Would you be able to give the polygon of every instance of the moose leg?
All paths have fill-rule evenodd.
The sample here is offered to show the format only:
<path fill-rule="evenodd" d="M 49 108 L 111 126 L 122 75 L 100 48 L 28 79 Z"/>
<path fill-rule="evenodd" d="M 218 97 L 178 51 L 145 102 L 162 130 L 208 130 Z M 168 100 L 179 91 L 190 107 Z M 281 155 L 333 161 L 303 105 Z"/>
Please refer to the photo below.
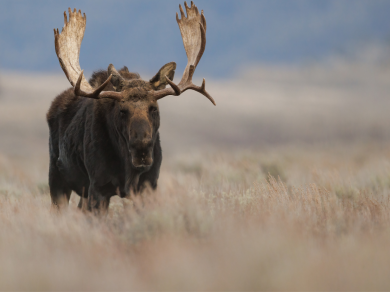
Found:
<path fill-rule="evenodd" d="M 77 194 L 80 196 L 80 200 L 77 207 L 81 210 L 86 210 L 88 205 L 88 187 L 82 187 L 79 193 Z"/>
<path fill-rule="evenodd" d="M 80 197 L 80 202 L 79 200 L 78 208 L 82 210 L 85 210 L 88 204 L 88 199 L 86 198 Z"/>
<path fill-rule="evenodd" d="M 98 186 L 95 184 L 91 183 L 90 187 L 89 188 L 88 197 L 87 208 L 88 210 L 93 212 L 98 215 L 105 215 L 107 214 L 111 196 L 111 193 L 115 194 L 115 190 L 114 192 L 112 192 L 112 186 L 113 185 L 109 184 L 102 186 Z"/>
<path fill-rule="evenodd" d="M 70 205 L 69 204 L 70 196 L 72 191 L 67 185 L 58 169 L 58 168 L 55 162 L 51 159 L 50 163 L 49 172 L 49 183 L 52 206 L 59 208 Z"/>

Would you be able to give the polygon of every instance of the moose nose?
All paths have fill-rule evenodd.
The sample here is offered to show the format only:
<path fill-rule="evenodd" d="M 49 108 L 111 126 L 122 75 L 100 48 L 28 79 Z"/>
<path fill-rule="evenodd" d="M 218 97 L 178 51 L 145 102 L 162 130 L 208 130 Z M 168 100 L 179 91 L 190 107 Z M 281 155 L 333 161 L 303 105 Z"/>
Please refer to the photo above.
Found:
<path fill-rule="evenodd" d="M 151 132 L 150 126 L 148 122 L 149 121 L 139 119 L 134 121 L 133 122 L 130 129 L 130 134 L 131 140 L 138 143 L 141 142 L 147 144 L 150 142 L 152 137 Z"/>

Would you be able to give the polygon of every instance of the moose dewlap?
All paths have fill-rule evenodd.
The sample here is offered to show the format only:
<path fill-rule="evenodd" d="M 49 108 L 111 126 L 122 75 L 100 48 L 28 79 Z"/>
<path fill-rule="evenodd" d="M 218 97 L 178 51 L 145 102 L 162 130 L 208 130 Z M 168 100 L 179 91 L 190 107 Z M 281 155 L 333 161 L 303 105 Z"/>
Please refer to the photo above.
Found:
<path fill-rule="evenodd" d="M 128 68 L 124 67 L 117 71 L 111 63 L 106 71 L 96 71 L 88 82 L 84 76 L 79 64 L 80 48 L 86 25 L 86 16 L 79 11 L 69 9 L 69 19 L 64 11 L 64 27 L 61 32 L 55 29 L 55 49 L 61 66 L 72 87 L 55 98 L 47 114 L 47 120 L 50 131 L 50 160 L 49 177 L 50 193 L 53 206 L 59 207 L 68 205 L 72 190 L 80 196 L 79 208 L 102 212 L 106 211 L 112 196 L 128 197 L 141 191 L 149 184 L 154 190 L 157 186 L 162 157 L 159 135 L 160 116 L 157 100 L 169 95 L 178 95 L 189 89 L 197 91 L 206 97 L 215 105 L 213 98 L 206 92 L 204 78 L 201 86 L 197 86 L 192 83 L 192 77 L 205 49 L 206 41 L 206 22 L 203 12 L 199 13 L 198 8 L 191 2 L 190 8 L 185 1 L 186 16 L 180 4 L 181 19 L 176 15 L 188 60 L 182 79 L 178 84 L 173 83 L 176 66 L 175 61 L 164 65 L 154 77 L 148 81 L 142 80 L 138 74 L 129 72 Z"/>

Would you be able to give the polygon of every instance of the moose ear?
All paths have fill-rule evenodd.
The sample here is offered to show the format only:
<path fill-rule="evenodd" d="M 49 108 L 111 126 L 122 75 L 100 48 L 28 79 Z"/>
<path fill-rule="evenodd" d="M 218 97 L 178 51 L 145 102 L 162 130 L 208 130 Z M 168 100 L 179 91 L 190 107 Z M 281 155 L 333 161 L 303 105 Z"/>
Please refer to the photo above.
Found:
<path fill-rule="evenodd" d="M 115 89 L 115 90 L 120 92 L 122 89 L 124 81 L 124 79 L 115 68 L 112 64 L 110 64 L 107 71 L 108 71 L 108 75 L 110 75 L 112 74 L 111 82 L 113 85 Z"/>
<path fill-rule="evenodd" d="M 176 63 L 174 62 L 170 62 L 162 67 L 154 77 L 149 81 L 152 86 L 155 90 L 160 90 L 165 88 L 168 83 L 165 76 L 166 76 L 172 81 L 174 77 L 176 67 Z"/>

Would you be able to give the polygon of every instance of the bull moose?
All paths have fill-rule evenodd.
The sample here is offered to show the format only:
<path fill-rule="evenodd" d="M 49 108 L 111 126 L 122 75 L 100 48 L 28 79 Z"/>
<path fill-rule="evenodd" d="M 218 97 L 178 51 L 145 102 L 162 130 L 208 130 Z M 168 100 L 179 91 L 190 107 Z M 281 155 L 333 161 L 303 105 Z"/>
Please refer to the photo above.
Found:
<path fill-rule="evenodd" d="M 177 85 L 173 81 L 176 65 L 174 61 L 163 66 L 154 77 L 147 81 L 142 80 L 138 74 L 129 72 L 128 68 L 124 67 L 117 71 L 111 63 L 106 70 L 94 72 L 88 83 L 79 64 L 79 53 L 86 26 L 86 16 L 79 11 L 69 9 L 69 16 L 64 12 L 64 26 L 61 33 L 54 28 L 55 49 L 59 62 L 72 87 L 62 93 L 55 98 L 47 114 L 47 120 L 50 131 L 49 145 L 50 151 L 49 183 L 52 206 L 59 207 L 68 205 L 72 190 L 80 196 L 79 208 L 86 206 L 87 210 L 99 212 L 107 210 L 112 196 L 128 197 L 142 191 L 147 184 L 156 189 L 162 158 L 159 134 L 160 121 L 158 100 L 169 95 L 177 96 L 190 89 L 198 92 L 206 97 L 215 105 L 213 98 L 206 92 L 204 78 L 201 86 L 193 85 L 192 80 L 195 69 L 204 52 L 206 43 L 206 22 L 203 12 L 199 13 L 198 8 L 191 2 L 190 8 L 185 1 L 186 16 L 180 4 L 181 19 L 176 15 L 188 61 L 181 80 Z"/>

